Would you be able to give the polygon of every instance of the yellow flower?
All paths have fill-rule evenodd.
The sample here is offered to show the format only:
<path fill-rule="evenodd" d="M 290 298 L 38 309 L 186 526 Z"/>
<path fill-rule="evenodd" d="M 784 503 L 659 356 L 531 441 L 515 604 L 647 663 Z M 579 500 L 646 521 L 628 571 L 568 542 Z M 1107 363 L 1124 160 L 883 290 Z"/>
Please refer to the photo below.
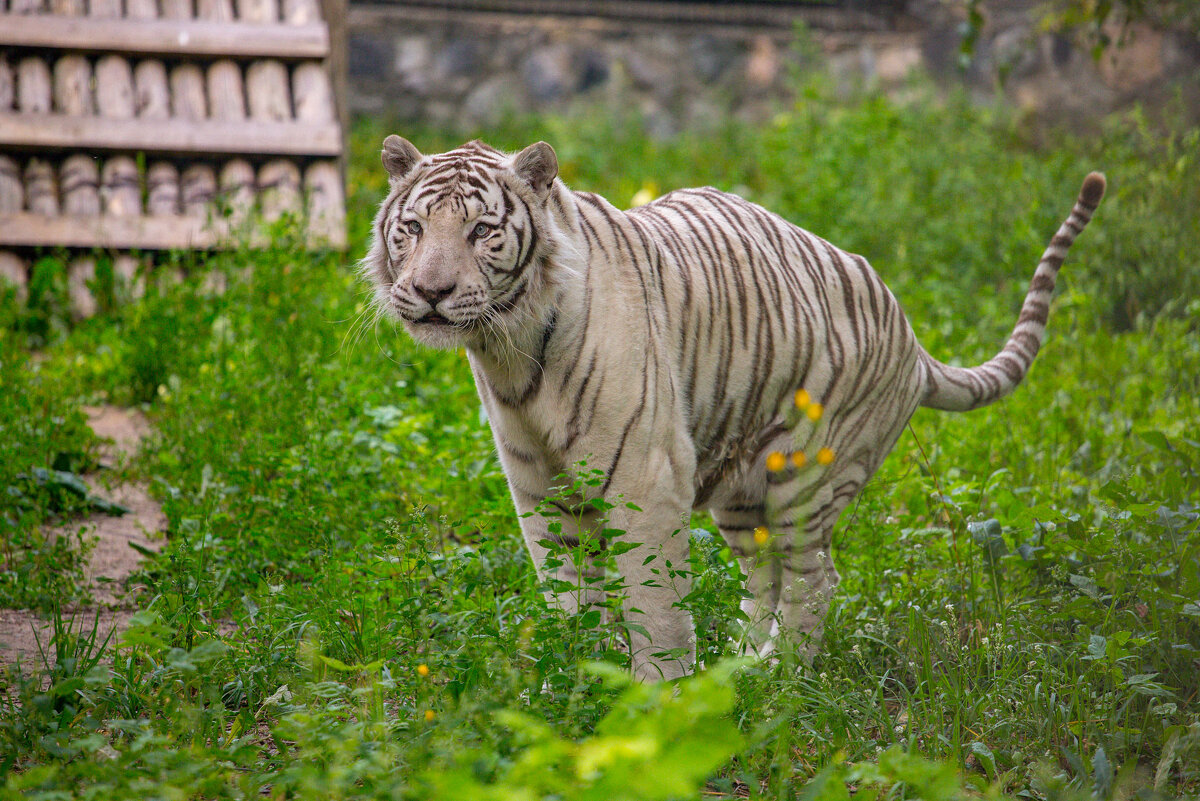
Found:
<path fill-rule="evenodd" d="M 415 669 L 419 676 L 423 677 L 427 677 L 431 671 L 426 664 L 421 664 Z"/>
<path fill-rule="evenodd" d="M 425 710 L 424 715 L 426 722 L 433 722 L 436 716 L 434 710 Z"/>
<path fill-rule="evenodd" d="M 802 451 L 797 451 L 792 454 L 792 462 L 796 468 L 800 468 L 804 467 L 807 461 L 807 455 Z"/>
<path fill-rule="evenodd" d="M 826 466 L 832 463 L 834 459 L 834 452 L 827 447 L 822 447 L 818 452 L 816 457 L 819 464 L 823 466 Z"/>
<path fill-rule="evenodd" d="M 653 184 L 644 184 L 632 197 L 630 203 L 630 208 L 645 205 L 653 201 L 657 195 L 657 186 Z"/>
<path fill-rule="evenodd" d="M 809 419 L 814 422 L 820 420 L 823 414 L 823 405 L 815 402 L 810 404 L 806 410 L 806 414 Z"/>
<path fill-rule="evenodd" d="M 770 452 L 766 458 L 766 469 L 772 472 L 778 472 L 783 470 L 786 466 L 786 458 L 782 452 Z"/>
<path fill-rule="evenodd" d="M 766 544 L 769 538 L 769 530 L 764 526 L 755 527 L 754 534 L 754 539 L 757 545 L 762 546 Z"/>
<path fill-rule="evenodd" d="M 811 395 L 804 389 L 800 389 L 795 394 L 795 405 L 802 410 L 808 407 L 811 402 Z"/>

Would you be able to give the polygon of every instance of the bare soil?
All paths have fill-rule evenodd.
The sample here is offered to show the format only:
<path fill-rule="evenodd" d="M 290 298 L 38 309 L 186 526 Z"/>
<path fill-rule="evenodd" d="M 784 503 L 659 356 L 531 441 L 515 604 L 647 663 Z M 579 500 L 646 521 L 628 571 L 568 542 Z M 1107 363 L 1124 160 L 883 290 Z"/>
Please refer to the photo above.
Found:
<path fill-rule="evenodd" d="M 48 530 L 47 536 L 70 536 L 84 528 L 86 538 L 95 540 L 85 573 L 94 604 L 66 610 L 75 617 L 75 630 L 83 626 L 89 632 L 98 615 L 97 637 L 102 641 L 112 630 L 114 638 L 126 627 L 135 610 L 127 580 L 137 569 L 142 556 L 132 545 L 149 550 L 159 550 L 167 522 L 160 505 L 149 496 L 146 486 L 140 483 L 106 484 L 109 473 L 99 471 L 82 476 L 93 492 L 130 509 L 129 513 L 120 517 L 97 514 Z M 101 468 L 123 466 L 136 452 L 141 440 L 151 432 L 150 424 L 139 411 L 110 406 L 84 407 L 90 427 L 103 441 L 100 453 Z M 33 611 L 0 608 L 0 665 L 19 661 L 26 665 L 40 665 L 39 646 L 49 648 L 52 622 Z"/>

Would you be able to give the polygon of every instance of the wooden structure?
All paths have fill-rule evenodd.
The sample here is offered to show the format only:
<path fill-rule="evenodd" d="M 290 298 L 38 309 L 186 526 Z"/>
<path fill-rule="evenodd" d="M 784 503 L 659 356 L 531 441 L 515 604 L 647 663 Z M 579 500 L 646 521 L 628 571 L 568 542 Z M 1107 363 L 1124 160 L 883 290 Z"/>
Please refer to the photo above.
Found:
<path fill-rule="evenodd" d="M 88 312 L 84 289 L 95 269 L 91 256 L 97 249 L 116 252 L 115 272 L 134 274 L 138 266 L 125 252 L 220 247 L 254 239 L 254 222 L 291 212 L 302 217 L 312 246 L 341 248 L 345 246 L 341 88 L 344 71 L 344 0 L 0 0 L 0 278 L 24 287 L 30 249 L 48 246 L 74 249 L 68 277 L 81 314 Z"/>

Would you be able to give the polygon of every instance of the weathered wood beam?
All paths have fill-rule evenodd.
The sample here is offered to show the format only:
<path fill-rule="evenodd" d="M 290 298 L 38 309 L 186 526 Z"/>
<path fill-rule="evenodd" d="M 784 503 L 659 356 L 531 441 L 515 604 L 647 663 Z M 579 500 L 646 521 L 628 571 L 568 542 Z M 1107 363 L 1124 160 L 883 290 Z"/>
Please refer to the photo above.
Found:
<path fill-rule="evenodd" d="M 303 59 L 324 58 L 331 52 L 327 25 L 318 21 L 300 24 L 270 24 L 200 20 L 97 19 L 43 14 L 31 15 L 0 13 L 0 46 L 61 49 L 85 52 L 123 53 L 164 56 L 182 55 L 206 57 Z"/>
<path fill-rule="evenodd" d="M 0 118 L 0 147 L 114 151 L 137 151 L 172 154 L 252 154 L 339 157 L 342 145 L 340 126 L 335 122 L 180 120 L 111 119 L 102 117 L 39 113 L 1 113 Z"/>
<path fill-rule="evenodd" d="M 152 250 L 232 248 L 241 245 L 260 247 L 271 244 L 261 233 L 252 233 L 249 238 L 233 229 L 226 220 L 174 215 L 143 215 L 133 216 L 106 214 L 91 216 L 52 216 L 23 212 L 0 215 L 0 246 L 19 247 L 57 246 L 84 248 Z M 341 249 L 346 245 L 343 229 L 321 225 L 321 234 L 310 236 L 310 244 Z"/>

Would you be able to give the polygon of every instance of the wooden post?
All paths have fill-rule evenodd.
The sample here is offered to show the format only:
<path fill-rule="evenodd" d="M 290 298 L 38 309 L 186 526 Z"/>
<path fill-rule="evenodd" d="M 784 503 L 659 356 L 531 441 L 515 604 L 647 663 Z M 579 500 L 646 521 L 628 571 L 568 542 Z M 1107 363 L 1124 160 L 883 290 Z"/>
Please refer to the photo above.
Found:
<path fill-rule="evenodd" d="M 167 73 L 163 62 L 155 60 L 146 60 L 138 63 L 134 71 L 136 91 L 135 109 L 137 118 L 159 120 L 169 118 L 171 112 Z M 179 194 L 179 174 L 175 166 L 169 162 L 160 161 L 149 164 L 147 171 L 147 212 L 152 215 L 177 215 L 180 209 Z"/>
<path fill-rule="evenodd" d="M 21 182 L 20 170 L 15 160 L 6 155 L 0 154 L 0 214 L 10 214 L 24 210 L 25 200 L 24 189 Z"/>
<path fill-rule="evenodd" d="M 28 292 L 28 273 L 24 260 L 14 253 L 6 251 L 0 251 L 0 292 L 6 283 L 14 288 L 17 300 L 21 304 L 26 303 Z"/>
<path fill-rule="evenodd" d="M 113 256 L 113 271 L 115 300 L 120 303 L 124 303 L 139 299 L 145 295 L 145 277 L 142 267 L 144 261 L 127 252 L 123 252 Z"/>
<path fill-rule="evenodd" d="M 126 18 L 133 20 L 148 20 L 157 19 L 159 15 L 156 0 L 126 0 Z"/>
<path fill-rule="evenodd" d="M 10 157 L 0 154 L 0 214 L 20 212 L 24 207 L 24 192 L 17 163 Z M 24 303 L 27 297 L 28 277 L 24 261 L 14 253 L 0 250 L 0 290 L 5 282 L 15 287 L 17 299 L 20 303 Z"/>
<path fill-rule="evenodd" d="M 52 84 L 49 67 L 44 59 L 36 57 L 25 57 L 18 64 L 18 107 L 20 111 L 31 113 L 47 113 L 51 111 L 51 88 Z"/>
<path fill-rule="evenodd" d="M 190 19 L 194 18 L 194 13 L 192 5 L 192 0 L 162 0 L 162 17 L 168 19 Z"/>
<path fill-rule="evenodd" d="M 135 216 L 141 214 L 141 187 L 136 163 L 132 157 L 125 155 L 115 155 L 105 161 L 102 172 L 102 189 L 101 194 L 105 213 L 123 216 Z"/>
<path fill-rule="evenodd" d="M 179 174 L 177 168 L 169 162 L 155 162 L 149 166 L 147 173 L 147 212 L 152 215 L 177 215 L 180 210 Z"/>
<path fill-rule="evenodd" d="M 102 184 L 101 193 L 105 214 L 118 216 L 137 216 L 141 214 L 141 189 L 137 165 L 132 157 L 125 155 L 115 155 L 106 160 L 102 172 Z M 113 256 L 113 270 L 115 299 L 123 302 L 142 297 L 144 293 L 144 279 L 140 274 L 140 264 L 138 259 L 128 253 L 119 253 Z"/>
<path fill-rule="evenodd" d="M 274 23 L 279 21 L 278 6 L 276 0 L 238 0 L 238 18 L 244 22 L 267 23 Z"/>
<path fill-rule="evenodd" d="M 170 75 L 172 117 L 189 120 L 201 120 L 207 118 L 207 106 L 205 98 L 203 73 L 196 64 L 184 63 L 172 68 Z"/>
<path fill-rule="evenodd" d="M 258 182 L 260 193 L 260 202 L 264 220 L 274 221 L 286 212 L 299 213 L 301 208 L 300 199 L 300 175 L 298 167 L 292 162 L 284 159 L 276 159 L 267 162 L 259 169 Z"/>
<path fill-rule="evenodd" d="M 120 56 L 106 55 L 99 59 L 96 66 L 96 86 L 97 104 L 100 115 L 107 117 L 127 119 L 135 116 L 135 99 L 133 74 L 128 61 Z"/>
<path fill-rule="evenodd" d="M 248 220 L 255 201 L 255 175 L 253 167 L 244 159 L 232 159 L 222 167 L 219 178 L 219 184 L 223 202 L 228 210 L 233 227 L 240 228 Z"/>
<path fill-rule="evenodd" d="M 211 115 L 213 119 L 232 121 L 246 119 L 246 108 L 244 98 L 242 74 L 236 63 L 231 60 L 225 59 L 211 63 L 207 73 L 207 84 Z"/>
<path fill-rule="evenodd" d="M 306 209 L 309 233 L 317 240 L 340 248 L 345 240 L 345 225 L 343 187 L 340 171 L 333 161 L 318 161 L 309 166 L 305 173 Z"/>
<path fill-rule="evenodd" d="M 335 106 L 335 117 L 339 122 L 344 138 L 349 128 L 349 109 L 346 101 L 348 88 L 347 83 L 348 62 L 346 49 L 347 35 L 346 21 L 347 15 L 347 0 L 319 0 L 322 13 L 328 29 L 330 45 L 330 50 L 325 62 L 330 78 L 332 95 Z M 344 183 L 346 165 L 344 156 L 339 159 L 339 165 Z"/>
<path fill-rule="evenodd" d="M 320 8 L 318 0 L 282 0 L 282 19 L 289 24 L 307 24 L 321 21 Z"/>
<path fill-rule="evenodd" d="M 88 16 L 95 18 L 118 18 L 122 17 L 122 4 L 121 0 L 88 0 Z"/>
<path fill-rule="evenodd" d="M 47 161 L 34 157 L 26 164 L 24 175 L 26 204 L 29 212 L 50 216 L 59 216 L 59 205 L 55 172 Z"/>
<path fill-rule="evenodd" d="M 0 52 L 0 112 L 8 112 L 13 109 L 16 102 L 15 73 L 5 54 Z"/>
<path fill-rule="evenodd" d="M 136 107 L 133 73 L 127 60 L 114 54 L 100 57 L 96 67 L 96 90 L 99 113 L 104 117 L 127 119 L 135 117 Z M 140 178 L 137 163 L 130 155 L 113 155 L 105 161 L 101 175 L 101 199 L 105 214 L 119 216 L 137 216 L 142 213 Z M 113 256 L 114 299 L 123 302 L 141 297 L 144 293 L 144 280 L 140 275 L 139 259 L 127 253 L 119 253 Z M 93 0 L 93 14 L 96 7 Z"/>
<path fill-rule="evenodd" d="M 216 193 L 216 177 L 212 167 L 204 164 L 192 164 L 185 168 L 180 179 L 180 191 L 183 213 L 190 216 L 207 217 L 212 211 L 212 203 Z"/>
<path fill-rule="evenodd" d="M 296 67 L 293 73 L 293 93 L 297 120 L 317 122 L 334 122 L 336 118 L 333 100 L 327 73 L 321 65 L 315 62 L 306 62 Z"/>
<path fill-rule="evenodd" d="M 87 318 L 95 315 L 99 305 L 91 289 L 96 277 L 96 264 L 95 259 L 89 256 L 75 257 L 68 265 L 67 272 L 69 302 L 73 315 L 78 318 Z"/>
<path fill-rule="evenodd" d="M 260 60 L 252 63 L 247 70 L 246 81 L 249 110 L 251 119 L 274 121 L 284 121 L 292 119 L 292 110 L 287 71 L 281 62 L 274 60 Z"/>
<path fill-rule="evenodd" d="M 56 110 L 62 113 L 79 116 L 88 116 L 94 113 L 94 106 L 91 88 L 92 71 L 88 60 L 83 56 L 71 54 L 60 57 L 54 65 L 54 78 L 53 91 Z"/>
<path fill-rule="evenodd" d="M 63 16 L 85 16 L 86 9 L 84 0 L 50 0 L 50 9 L 53 14 Z"/>
<path fill-rule="evenodd" d="M 232 0 L 197 0 L 197 18 L 215 21 L 229 22 L 235 19 Z"/>
<path fill-rule="evenodd" d="M 166 69 L 162 61 L 152 60 L 139 61 L 134 70 L 134 80 L 136 89 L 135 110 L 138 117 L 146 119 L 167 119 L 170 115 L 170 96 Z"/>
<path fill-rule="evenodd" d="M 94 157 L 82 154 L 75 154 L 66 158 L 63 162 L 60 174 L 60 181 L 63 211 L 66 215 L 93 216 L 100 214 L 99 181 L 99 172 Z"/>
<path fill-rule="evenodd" d="M 95 159 L 82 154 L 76 154 L 68 157 L 63 163 L 60 176 L 63 210 L 67 215 L 82 216 L 94 216 L 100 214 L 99 177 Z M 73 258 L 67 268 L 68 294 L 72 311 L 77 317 L 86 318 L 95 314 L 98 306 L 91 287 L 96 275 L 95 259 L 87 256 Z"/>

